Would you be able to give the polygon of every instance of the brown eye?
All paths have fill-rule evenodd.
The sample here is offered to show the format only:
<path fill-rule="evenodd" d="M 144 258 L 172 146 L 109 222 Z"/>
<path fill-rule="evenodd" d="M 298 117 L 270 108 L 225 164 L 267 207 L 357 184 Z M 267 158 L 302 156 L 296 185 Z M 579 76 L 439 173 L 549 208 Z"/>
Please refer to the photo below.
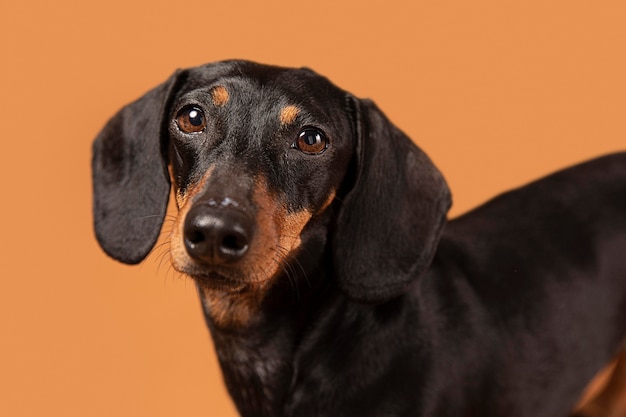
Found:
<path fill-rule="evenodd" d="M 299 133 L 296 141 L 293 146 L 303 152 L 310 155 L 320 154 L 325 151 L 328 146 L 328 140 L 323 132 L 313 128 L 305 128 Z"/>
<path fill-rule="evenodd" d="M 182 109 L 178 114 L 176 120 L 179 129 L 185 133 L 197 133 L 201 132 L 205 129 L 206 125 L 206 120 L 205 116 L 203 112 L 199 107 L 195 106 L 190 106 Z"/>

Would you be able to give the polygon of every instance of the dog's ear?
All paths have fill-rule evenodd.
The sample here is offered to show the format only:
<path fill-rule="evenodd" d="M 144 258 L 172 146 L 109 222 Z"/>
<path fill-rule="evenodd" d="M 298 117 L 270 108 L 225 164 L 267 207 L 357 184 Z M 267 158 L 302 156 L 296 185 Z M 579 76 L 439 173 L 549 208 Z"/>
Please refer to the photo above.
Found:
<path fill-rule="evenodd" d="M 347 194 L 338 217 L 334 238 L 333 253 L 339 286 L 349 297 L 362 302 L 379 303 L 399 295 L 429 266 L 435 253 L 451 201 L 449 189 L 442 175 L 427 156 L 402 132 L 390 122 L 374 103 L 368 100 L 353 99 L 355 104 L 355 123 L 357 134 L 356 165 L 357 174 L 353 187 Z"/>
<path fill-rule="evenodd" d="M 165 116 L 172 93 L 184 72 L 178 71 L 164 83 L 158 86 L 134 102 L 123 108 L 111 118 L 96 138 L 93 145 L 92 174 L 94 198 L 94 220 L 96 236 L 101 246 L 108 255 L 124 263 L 135 264 L 144 259 L 156 243 L 165 215 L 170 189 L 170 181 L 167 169 L 167 142 L 165 137 L 167 130 Z"/>

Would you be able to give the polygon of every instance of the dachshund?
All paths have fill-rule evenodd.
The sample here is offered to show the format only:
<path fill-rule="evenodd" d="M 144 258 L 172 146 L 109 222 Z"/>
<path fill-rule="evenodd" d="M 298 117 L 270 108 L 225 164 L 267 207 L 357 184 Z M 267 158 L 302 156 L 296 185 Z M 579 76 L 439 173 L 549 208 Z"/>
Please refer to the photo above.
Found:
<path fill-rule="evenodd" d="M 430 159 L 369 100 L 356 98 L 308 68 L 293 69 L 232 60 L 176 71 L 170 78 L 113 116 L 94 141 L 92 162 L 95 234 L 104 252 L 121 263 L 137 264 L 149 254 L 159 237 L 171 192 L 178 210 L 169 238 L 172 267 L 195 282 L 228 390 L 241 416 L 378 416 L 555 417 L 571 415 L 589 380 L 624 349 L 626 333 L 626 152 L 612 154 L 561 171 L 501 195 L 452 221 L 446 217 L 452 200 L 446 180 Z"/>

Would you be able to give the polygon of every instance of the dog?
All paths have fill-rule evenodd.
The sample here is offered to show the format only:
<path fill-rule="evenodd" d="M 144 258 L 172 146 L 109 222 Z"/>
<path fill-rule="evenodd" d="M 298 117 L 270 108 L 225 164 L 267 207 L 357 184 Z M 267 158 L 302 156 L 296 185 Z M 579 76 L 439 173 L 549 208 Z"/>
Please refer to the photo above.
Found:
<path fill-rule="evenodd" d="M 241 416 L 465 416 L 550 417 L 570 415 L 589 380 L 623 349 L 626 332 L 626 152 L 606 156 L 562 171 L 502 195 L 451 221 L 446 218 L 452 199 L 444 177 L 429 158 L 369 100 L 359 99 L 309 69 L 291 69 L 241 61 L 227 61 L 176 71 L 169 79 L 119 111 L 105 126 L 93 144 L 94 223 L 97 240 L 108 256 L 131 265 L 144 260 L 159 237 L 172 187 L 178 211 L 169 239 L 173 268 L 194 279 L 228 390 Z"/>

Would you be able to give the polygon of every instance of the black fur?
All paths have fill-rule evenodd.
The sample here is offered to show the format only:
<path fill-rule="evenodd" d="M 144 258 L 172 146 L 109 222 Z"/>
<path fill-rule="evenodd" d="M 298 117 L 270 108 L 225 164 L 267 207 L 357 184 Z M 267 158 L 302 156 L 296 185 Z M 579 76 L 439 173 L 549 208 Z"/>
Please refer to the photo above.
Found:
<path fill-rule="evenodd" d="M 259 209 L 252 200 L 257 177 L 262 173 L 277 202 L 293 214 L 304 209 L 314 214 L 301 232 L 301 246 L 287 255 L 252 318 L 239 326 L 220 326 L 200 290 L 203 304 L 229 392 L 242 416 L 464 416 L 551 417 L 568 415 L 591 377 L 618 352 L 626 334 L 626 153 L 613 154 L 560 172 L 500 196 L 457 219 L 445 222 L 451 199 L 444 179 L 428 158 L 369 101 L 356 99 L 308 69 L 285 69 L 232 60 L 177 72 L 165 83 L 120 111 L 95 140 L 93 164 L 95 229 L 100 243 L 109 255 L 128 264 L 141 261 L 155 244 L 164 216 L 170 184 L 166 166 L 170 164 L 176 191 L 186 191 L 197 185 L 208 169 L 214 169 L 210 181 L 189 204 L 200 205 L 230 196 L 242 203 L 238 210 L 250 219 Z M 223 266 L 195 263 L 191 276 L 215 294 L 234 292 L 226 283 L 242 278 L 236 262 Z M 328 134 L 330 147 L 320 155 L 305 155 L 292 148 L 293 140 L 302 126 L 315 126 Z M 199 136 L 184 136 L 172 121 L 189 102 L 202 107 L 207 112 L 208 126 Z M 209 87 L 226 84 L 231 96 L 227 106 L 210 106 Z M 275 114 L 288 103 L 302 109 L 294 125 L 281 126 Z M 329 190 L 336 190 L 336 198 L 326 207 Z M 232 297 L 245 297 L 249 285 Z M 249 233 L 263 233 L 258 224 Z"/>

